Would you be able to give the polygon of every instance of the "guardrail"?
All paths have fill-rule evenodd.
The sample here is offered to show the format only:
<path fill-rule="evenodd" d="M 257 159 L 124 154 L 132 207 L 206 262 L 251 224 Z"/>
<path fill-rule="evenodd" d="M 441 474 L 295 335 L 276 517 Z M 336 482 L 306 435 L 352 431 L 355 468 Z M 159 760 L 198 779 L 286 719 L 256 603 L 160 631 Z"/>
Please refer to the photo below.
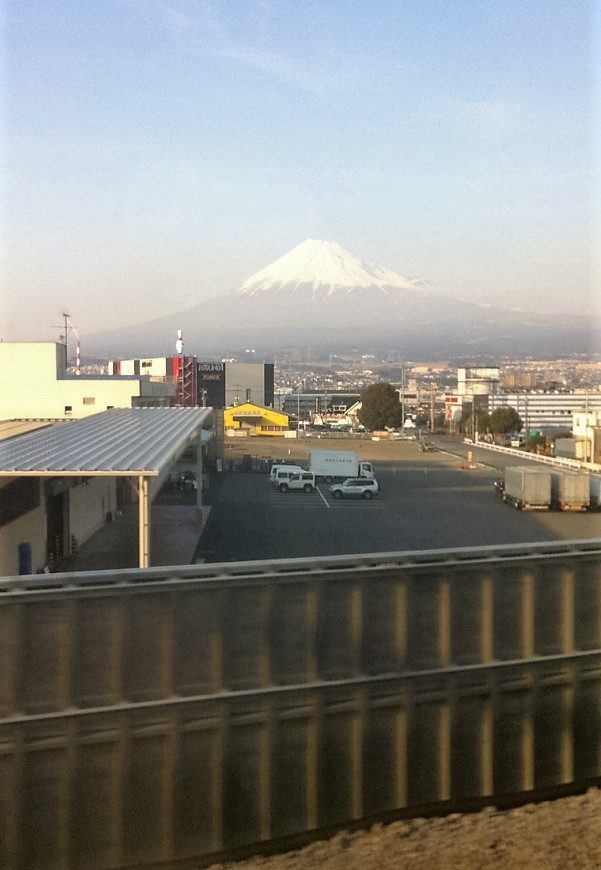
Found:
<path fill-rule="evenodd" d="M 191 858 L 380 814 L 408 811 L 434 801 L 451 802 L 589 780 L 601 773 L 601 540 L 459 549 L 10 578 L 0 580 L 0 864 L 7 867 L 120 866 Z"/>
<path fill-rule="evenodd" d="M 597 463 L 590 463 L 579 460 L 561 457 L 551 457 L 528 452 L 515 448 L 506 447 L 479 441 L 475 442 L 468 442 L 475 448 L 489 450 L 519 458 L 529 462 L 537 462 L 550 465 L 595 473 L 601 472 L 601 465 Z"/>

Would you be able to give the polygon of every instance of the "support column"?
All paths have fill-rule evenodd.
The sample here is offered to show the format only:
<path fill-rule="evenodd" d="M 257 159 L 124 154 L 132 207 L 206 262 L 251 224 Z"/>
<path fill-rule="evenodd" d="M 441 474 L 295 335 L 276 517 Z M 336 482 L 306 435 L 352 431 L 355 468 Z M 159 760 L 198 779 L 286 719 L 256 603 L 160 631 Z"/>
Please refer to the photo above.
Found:
<path fill-rule="evenodd" d="M 148 485 L 148 479 L 141 474 L 138 478 L 138 521 L 139 559 L 139 568 L 148 568 L 150 563 L 149 556 L 149 508 Z"/>
<path fill-rule="evenodd" d="M 196 474 L 197 489 L 196 490 L 196 523 L 197 527 L 202 528 L 203 516 L 202 486 L 203 478 L 202 440 L 202 430 L 199 430 L 197 441 Z"/>
<path fill-rule="evenodd" d="M 439 607 L 438 618 L 439 656 L 440 667 L 444 668 L 450 666 L 452 657 L 452 646 L 451 607 L 451 588 L 449 580 L 442 580 L 439 585 L 438 598 Z"/>
<path fill-rule="evenodd" d="M 394 758 L 395 808 L 406 808 L 408 801 L 408 722 L 409 718 L 408 709 L 408 701 L 405 693 L 402 700 L 402 705 L 395 716 L 394 733 Z"/>
<path fill-rule="evenodd" d="M 438 730 L 438 798 L 442 801 L 449 800 L 451 796 L 451 723 L 451 704 L 443 702 L 439 707 Z"/>
<path fill-rule="evenodd" d="M 488 796 L 493 794 L 494 786 L 494 764 L 493 743 L 494 737 L 493 698 L 491 692 L 491 697 L 484 699 L 480 722 L 480 795 Z"/>
<path fill-rule="evenodd" d="M 564 655 L 575 651 L 575 578 L 574 571 L 565 569 L 562 573 L 560 578 L 561 588 L 561 626 L 560 630 L 561 634 L 561 651 Z"/>
<path fill-rule="evenodd" d="M 480 610 L 481 614 L 480 623 L 481 640 L 480 647 L 480 659 L 482 663 L 486 664 L 492 661 L 494 656 L 494 599 L 493 580 L 492 576 L 486 576 L 481 579 L 480 592 Z"/>
<path fill-rule="evenodd" d="M 530 572 L 523 572 L 522 577 L 521 602 L 521 656 L 525 659 L 529 659 L 533 657 L 535 653 L 535 576 Z"/>

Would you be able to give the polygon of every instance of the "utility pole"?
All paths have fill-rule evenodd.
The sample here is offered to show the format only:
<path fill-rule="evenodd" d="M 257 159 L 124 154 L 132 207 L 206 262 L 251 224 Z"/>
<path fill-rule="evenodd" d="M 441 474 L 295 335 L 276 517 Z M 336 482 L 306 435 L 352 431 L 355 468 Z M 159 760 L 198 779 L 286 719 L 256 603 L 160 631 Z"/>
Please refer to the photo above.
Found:
<path fill-rule="evenodd" d="M 62 312 L 62 316 L 64 321 L 64 329 L 65 345 L 67 345 L 68 331 L 69 333 L 68 321 L 70 318 L 70 314 L 66 312 Z"/>
<path fill-rule="evenodd" d="M 62 316 L 64 323 L 63 327 L 54 325 L 52 328 L 60 329 L 61 333 L 59 336 L 59 341 L 64 343 L 67 348 L 68 342 L 68 337 L 69 333 L 74 327 L 69 325 L 69 320 L 71 319 L 71 315 L 66 312 L 62 312 L 61 316 Z"/>
<path fill-rule="evenodd" d="M 431 398 L 430 421 L 430 430 L 432 434 L 434 431 L 434 427 L 435 405 L 435 385 L 431 383 Z"/>
<path fill-rule="evenodd" d="M 405 383 L 405 369 L 404 364 L 401 368 L 401 432 L 405 431 L 404 430 L 405 416 L 405 405 L 404 401 Z"/>

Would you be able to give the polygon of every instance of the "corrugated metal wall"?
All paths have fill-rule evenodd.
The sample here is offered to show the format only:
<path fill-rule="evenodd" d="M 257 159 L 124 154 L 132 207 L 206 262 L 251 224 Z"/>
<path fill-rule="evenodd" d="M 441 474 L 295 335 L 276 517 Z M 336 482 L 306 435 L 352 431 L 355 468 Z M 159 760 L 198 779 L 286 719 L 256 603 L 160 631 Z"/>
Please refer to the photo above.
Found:
<path fill-rule="evenodd" d="M 431 802 L 503 794 L 601 776 L 601 568 L 597 549 L 522 555 L 450 552 L 412 563 L 412 559 L 321 560 L 314 570 L 297 562 L 223 566 L 234 575 L 218 577 L 220 566 L 126 572 L 121 575 L 56 575 L 51 578 L 0 580 L 0 862 L 4 866 L 108 866 L 185 858 Z"/>

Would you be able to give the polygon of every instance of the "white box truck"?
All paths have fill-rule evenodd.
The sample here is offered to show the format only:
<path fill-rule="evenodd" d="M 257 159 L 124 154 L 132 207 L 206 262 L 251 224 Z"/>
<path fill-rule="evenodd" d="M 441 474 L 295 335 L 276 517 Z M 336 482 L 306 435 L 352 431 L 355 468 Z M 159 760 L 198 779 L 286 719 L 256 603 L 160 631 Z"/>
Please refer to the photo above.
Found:
<path fill-rule="evenodd" d="M 561 469 L 551 470 L 551 493 L 553 509 L 561 511 L 584 511 L 588 509 L 590 502 L 590 488 L 589 475 L 586 473 Z"/>
<path fill-rule="evenodd" d="M 505 468 L 505 482 L 503 496 L 503 500 L 522 510 L 549 510 L 551 503 L 551 475 L 549 471 L 532 467 L 512 466 Z"/>
<path fill-rule="evenodd" d="M 310 453 L 309 471 L 314 474 L 316 478 L 322 478 L 328 482 L 335 479 L 344 479 L 354 477 L 362 477 L 373 480 L 374 476 L 372 462 L 361 460 L 353 452 L 338 450 L 315 450 Z"/>

